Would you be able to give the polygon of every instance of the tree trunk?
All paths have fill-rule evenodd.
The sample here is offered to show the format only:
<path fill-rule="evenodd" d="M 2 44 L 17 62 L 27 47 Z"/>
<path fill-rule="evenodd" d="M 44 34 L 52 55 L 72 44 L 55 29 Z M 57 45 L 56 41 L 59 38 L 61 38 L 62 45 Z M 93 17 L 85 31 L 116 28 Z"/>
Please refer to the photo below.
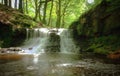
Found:
<path fill-rule="evenodd" d="M 45 0 L 44 8 L 43 19 L 43 23 L 47 24 L 46 23 L 46 14 L 47 4 L 47 0 Z"/>
<path fill-rule="evenodd" d="M 17 9 L 17 0 L 15 0 L 14 7 L 15 8 Z"/>
<path fill-rule="evenodd" d="M 61 23 L 63 28 L 65 25 L 65 16 L 66 10 L 71 0 L 70 0 L 66 2 L 65 1 L 64 7 L 62 11 L 62 17 L 61 15 L 62 19 L 61 20 L 62 22 Z"/>
<path fill-rule="evenodd" d="M 4 4 L 4 0 L 2 0 L 2 4 Z"/>
<path fill-rule="evenodd" d="M 53 1 L 55 0 L 52 0 L 51 5 L 50 13 L 49 17 L 48 26 L 50 25 L 51 20 L 51 16 L 53 8 Z"/>
<path fill-rule="evenodd" d="M 41 0 L 39 2 L 38 10 L 39 14 L 38 12 L 39 16 L 39 20 L 41 21 L 42 17 L 41 19 L 41 14 L 40 10 L 41 12 L 41 7 L 42 5 Z"/>
<path fill-rule="evenodd" d="M 26 10 L 25 8 L 27 15 L 29 13 L 28 10 L 28 0 L 26 0 L 25 6 L 26 4 Z"/>
<path fill-rule="evenodd" d="M 19 10 L 22 14 L 23 12 L 23 0 L 19 0 Z"/>
<path fill-rule="evenodd" d="M 4 3 L 7 7 L 8 5 L 8 0 L 4 0 Z"/>
<path fill-rule="evenodd" d="M 35 15 L 34 19 L 37 20 L 38 14 L 38 0 L 35 0 Z"/>
<path fill-rule="evenodd" d="M 9 0 L 9 7 L 11 7 L 11 0 Z"/>
<path fill-rule="evenodd" d="M 61 25 L 61 0 L 58 0 L 58 2 L 56 8 L 57 9 L 56 11 L 57 17 L 56 26 L 58 29 Z"/>

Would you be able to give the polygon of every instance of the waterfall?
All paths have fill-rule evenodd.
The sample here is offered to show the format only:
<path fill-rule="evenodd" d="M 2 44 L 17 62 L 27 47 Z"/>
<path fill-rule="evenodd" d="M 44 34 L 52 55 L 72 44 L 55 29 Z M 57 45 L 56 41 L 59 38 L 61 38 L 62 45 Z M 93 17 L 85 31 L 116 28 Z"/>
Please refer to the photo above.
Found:
<path fill-rule="evenodd" d="M 68 52 L 71 53 L 79 53 L 80 47 L 79 47 L 76 45 L 74 39 L 73 41 L 72 31 L 74 30 L 68 29 L 58 29 L 61 30 L 60 37 L 61 41 L 60 44 L 61 48 L 60 46 L 61 52 L 68 53 Z"/>
<path fill-rule="evenodd" d="M 21 46 L 25 51 L 25 52 L 29 53 L 33 53 L 44 52 L 44 50 L 46 43 L 48 39 L 48 35 L 47 32 L 50 31 L 46 28 L 39 28 L 41 29 L 37 28 L 33 28 L 35 29 L 26 29 L 27 34 L 26 39 L 22 46 Z"/>
<path fill-rule="evenodd" d="M 72 30 L 65 29 L 61 28 L 57 29 L 56 28 L 52 29 L 44 28 L 36 28 L 32 29 L 26 29 L 26 36 L 27 34 L 26 39 L 25 41 L 21 47 L 22 48 L 24 49 L 26 53 L 35 53 L 50 52 L 58 52 L 69 53 L 67 52 L 71 53 L 75 53 L 80 51 L 79 50 L 80 48 L 76 45 L 75 44 L 71 34 L 72 32 Z"/>

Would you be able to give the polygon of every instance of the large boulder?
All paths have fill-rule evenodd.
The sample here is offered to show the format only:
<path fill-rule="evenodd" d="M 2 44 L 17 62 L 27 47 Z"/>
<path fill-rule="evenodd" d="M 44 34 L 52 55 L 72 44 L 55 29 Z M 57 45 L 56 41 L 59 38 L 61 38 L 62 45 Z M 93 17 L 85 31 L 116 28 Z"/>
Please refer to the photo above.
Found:
<path fill-rule="evenodd" d="M 60 36 L 56 33 L 58 33 L 58 30 L 50 30 L 48 33 L 49 36 L 48 41 L 46 45 L 45 51 L 48 52 L 60 52 Z"/>

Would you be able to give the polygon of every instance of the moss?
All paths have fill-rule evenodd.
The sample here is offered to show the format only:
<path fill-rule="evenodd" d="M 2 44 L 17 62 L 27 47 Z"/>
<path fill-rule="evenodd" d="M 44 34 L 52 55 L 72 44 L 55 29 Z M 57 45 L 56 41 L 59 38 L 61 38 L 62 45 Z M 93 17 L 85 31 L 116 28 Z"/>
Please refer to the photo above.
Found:
<path fill-rule="evenodd" d="M 91 38 L 88 43 L 89 43 L 89 45 L 86 50 L 87 51 L 91 51 L 95 53 L 103 54 L 107 54 L 111 52 L 112 51 L 117 51 L 115 50 L 120 49 L 120 38 L 119 40 L 120 35 L 109 35 L 107 36 L 103 36 L 95 38 Z"/>
<path fill-rule="evenodd" d="M 110 51 L 102 47 L 100 48 L 93 49 L 95 50 L 93 51 L 94 53 L 99 54 L 106 55 L 110 53 Z"/>

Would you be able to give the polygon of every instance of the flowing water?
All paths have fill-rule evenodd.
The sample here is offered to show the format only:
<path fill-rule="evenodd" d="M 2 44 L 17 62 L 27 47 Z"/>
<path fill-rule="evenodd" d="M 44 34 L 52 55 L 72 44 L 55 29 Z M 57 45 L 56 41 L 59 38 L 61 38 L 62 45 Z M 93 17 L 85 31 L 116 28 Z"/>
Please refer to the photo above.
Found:
<path fill-rule="evenodd" d="M 34 29 L 27 29 L 27 36 L 26 40 L 22 46 L 21 47 L 25 49 L 26 52 L 28 53 L 29 50 L 31 53 L 35 53 L 48 52 L 55 52 L 70 53 L 75 53 L 79 52 L 79 48 L 80 49 L 77 45 L 76 46 L 74 42 L 71 34 L 72 30 L 65 29 L 61 28 L 60 29 L 52 28 L 54 29 L 41 28 L 38 28 Z"/>
<path fill-rule="evenodd" d="M 39 29 L 27 29 L 27 37 L 25 43 L 21 46 L 25 51 L 25 53 L 15 54 L 1 54 L 0 57 L 0 76 L 120 76 L 120 65 L 118 64 L 107 64 L 100 60 L 89 58 L 84 58 L 84 56 L 80 54 L 76 54 L 79 53 L 79 52 L 80 47 L 76 46 L 72 38 L 70 29 L 69 31 L 65 29 L 50 29 L 43 28 Z"/>

